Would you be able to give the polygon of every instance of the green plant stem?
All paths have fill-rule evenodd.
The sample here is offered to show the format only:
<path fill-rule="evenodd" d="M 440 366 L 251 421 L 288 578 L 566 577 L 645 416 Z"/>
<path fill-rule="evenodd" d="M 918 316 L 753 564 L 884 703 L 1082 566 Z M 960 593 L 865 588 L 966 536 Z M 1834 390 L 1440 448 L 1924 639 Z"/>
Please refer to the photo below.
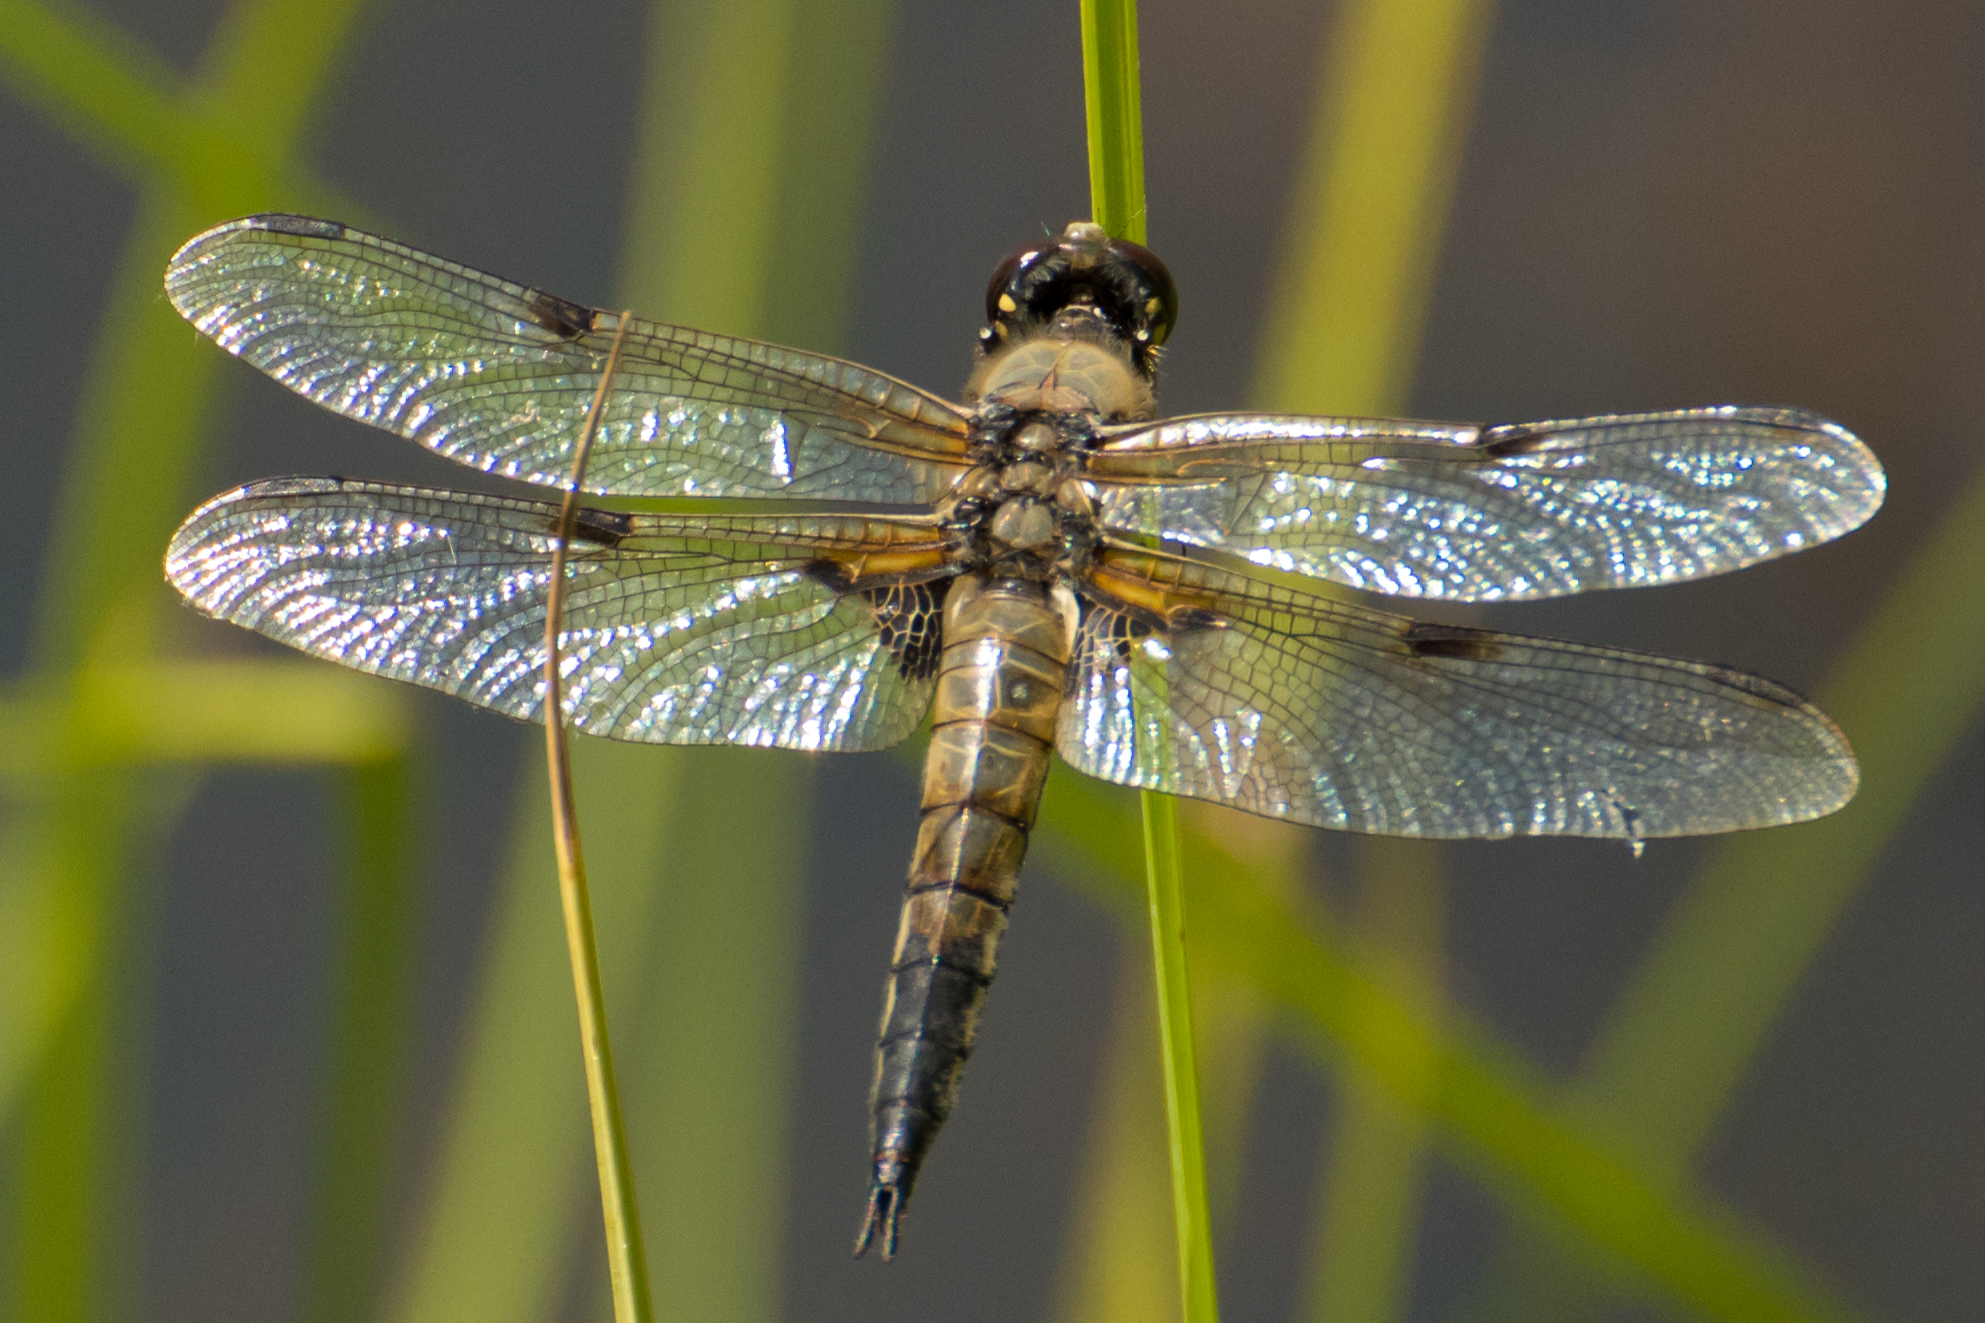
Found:
<path fill-rule="evenodd" d="M 1114 236 L 1143 243 L 1147 236 L 1141 130 L 1140 84 L 1135 0 L 1080 0 L 1086 114 L 1093 220 Z"/>
<path fill-rule="evenodd" d="M 1188 1323 L 1217 1318 L 1203 1134 L 1184 938 L 1184 909 L 1177 802 L 1173 797 L 1148 791 L 1141 793 L 1150 927 L 1158 996 L 1159 1026 L 1168 1120 L 1168 1140 L 1174 1210 L 1178 1232 L 1181 1287 Z"/>
<path fill-rule="evenodd" d="M 1184 909 L 1177 805 L 1171 797 L 1146 791 L 1142 798 L 1150 918 L 1167 1107 L 1170 1162 L 1184 1318 L 1189 1323 L 1210 1323 L 1218 1317 L 1203 1138 L 1184 933 Z M 1082 0 L 1081 23 L 1093 219 L 1113 236 L 1142 242 L 1146 237 L 1135 0 Z"/>
<path fill-rule="evenodd" d="M 554 829 L 564 920 L 578 1011 L 616 1320 L 620 1323 L 647 1323 L 652 1314 L 638 1210 L 614 1071 L 564 725 L 559 643 L 566 561 L 589 451 L 617 368 L 630 313 L 623 310 L 576 452 L 555 542 L 547 600 L 544 716 Z"/>

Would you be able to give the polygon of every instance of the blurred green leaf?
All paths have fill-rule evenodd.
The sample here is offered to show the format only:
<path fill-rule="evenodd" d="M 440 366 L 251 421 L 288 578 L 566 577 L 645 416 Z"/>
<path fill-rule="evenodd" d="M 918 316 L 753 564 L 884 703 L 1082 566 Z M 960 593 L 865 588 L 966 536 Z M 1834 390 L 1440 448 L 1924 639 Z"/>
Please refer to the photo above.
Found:
<path fill-rule="evenodd" d="M 239 3 L 227 13 L 198 85 L 208 116 L 261 126 L 249 152 L 206 151 L 198 135 L 145 136 L 143 97 L 153 70 L 122 79 L 130 46 L 107 39 L 91 48 L 100 27 L 61 23 L 61 12 L 14 2 L 0 12 L 0 28 L 18 85 L 44 92 L 78 120 L 98 111 L 107 125 L 97 144 L 122 136 L 151 167 L 140 191 L 138 217 L 122 256 L 83 394 L 84 406 L 54 512 L 54 526 L 68 530 L 68 555 L 51 559 L 30 651 L 39 690 L 72 707 L 59 729 L 88 728 L 88 693 L 75 679 L 86 667 L 142 658 L 149 652 L 155 611 L 167 597 L 158 573 L 158 552 L 190 501 L 190 482 L 220 357 L 187 330 L 157 294 L 159 273 L 177 243 L 214 218 L 204 206 L 247 212 L 277 202 L 264 160 L 284 158 L 298 117 L 319 86 L 356 9 L 351 3 L 275 0 Z M 129 1158 L 114 1142 L 118 1101 L 131 1093 L 119 1070 L 111 1027 L 123 990 L 109 957 L 122 929 L 126 892 L 147 851 L 147 826 L 134 817 L 144 796 L 130 773 L 58 757 L 40 794 L 15 809 L 7 829 L 23 838 L 0 853 L 0 862 L 26 862 L 37 872 L 0 879 L 0 892 L 39 912 L 60 955 L 40 966 L 48 984 L 1 1010 L 0 1041 L 16 1044 L 16 1064 L 36 1073 L 20 1099 L 16 1316 L 85 1321 L 112 1309 L 134 1255 L 112 1252 L 111 1211 L 125 1207 Z M 14 1081 L 0 1079 L 0 1099 L 14 1094 Z"/>
<path fill-rule="evenodd" d="M 632 1132 L 658 1297 L 686 1318 L 752 1323 L 779 1316 L 800 960 L 815 760 L 744 750 L 671 751 L 685 768 L 642 986 L 632 1013 L 644 1026 L 628 1071 Z M 893 6 L 876 0 L 753 0 L 728 6 L 666 6 L 658 10 L 632 177 L 621 289 L 624 300 L 666 320 L 759 337 L 805 336 L 810 347 L 833 349 L 842 336 L 878 91 L 882 84 Z M 860 1190 L 850 1190 L 849 1234 L 859 1222 Z"/>
<path fill-rule="evenodd" d="M 555 1316 L 580 1225 L 590 1228 L 588 1244 L 598 1246 L 597 1200 L 588 1155 L 587 1107 L 551 841 L 551 817 L 538 738 L 519 739 L 522 758 L 510 847 L 478 985 L 473 995 L 428 1204 L 410 1236 L 410 1251 L 384 1317 L 409 1323 L 534 1323 Z M 608 1007 L 625 1007 L 637 983 L 656 892 L 653 876 L 667 836 L 666 808 L 676 793 L 680 764 L 645 747 L 581 737 L 572 747 Z M 586 1257 L 605 1290 L 603 1255 Z M 596 832 L 593 824 L 609 822 L 619 829 Z"/>
<path fill-rule="evenodd" d="M 1437 1061 L 1414 1055 L 1415 1041 L 1398 1043 L 1402 1061 L 1397 1089 L 1387 1087 L 1357 1072 L 1340 1072 L 1337 1079 L 1338 1114 L 1321 1174 L 1320 1213 L 1305 1276 L 1305 1318 L 1325 1323 L 1402 1318 L 1410 1302 L 1415 1248 L 1418 1242 Z M 1440 1000 L 1444 922 L 1443 851 L 1432 842 L 1363 838 L 1356 847 L 1357 905 L 1351 917 L 1375 980 L 1402 1005 L 1430 1018 Z"/>
<path fill-rule="evenodd" d="M 1197 962 L 1248 979 L 1290 1012 L 1300 1040 L 1361 1072 L 1402 1102 L 1425 1097 L 1428 1111 L 1465 1165 L 1506 1196 L 1548 1209 L 1607 1258 L 1712 1318 L 1751 1323 L 1763 1320 L 1843 1320 L 1853 1317 L 1802 1269 L 1723 1209 L 1681 1184 L 1647 1170 L 1611 1136 L 1555 1106 L 1546 1082 L 1452 1007 L 1417 1007 L 1392 995 L 1367 958 L 1333 933 L 1320 910 L 1271 893 L 1249 867 L 1202 833 L 1188 838 L 1187 914 Z M 1085 887 L 1128 921 L 1139 909 L 1141 859 L 1124 830 L 1132 817 L 1133 796 L 1082 777 L 1052 779 L 1043 809 L 1038 845 L 1061 875 Z"/>
<path fill-rule="evenodd" d="M 183 159 L 184 143 L 206 131 L 200 116 L 182 104 L 177 77 L 144 46 L 90 11 L 67 3 L 37 3 L 32 0 L 0 0 L 0 70 L 15 93 L 46 111 L 72 135 L 131 172 Z"/>
<path fill-rule="evenodd" d="M 1489 0 L 1353 0 L 1331 25 L 1311 140 L 1294 189 L 1285 252 L 1262 334 L 1252 398 L 1261 406 L 1320 413 L 1395 410 L 1403 405 L 1416 363 L 1442 232 L 1446 223 L 1494 6 Z"/>
<path fill-rule="evenodd" d="M 1076 1182 L 1073 1215 L 1052 1314 L 1055 1323 L 1177 1323 L 1183 1316 L 1177 1264 L 1177 1238 L 1168 1165 L 1160 1158 L 1167 1146 L 1162 1066 L 1148 942 L 1138 942 L 1136 897 L 1121 895 L 1125 933 L 1097 1098 L 1087 1125 Z"/>
<path fill-rule="evenodd" d="M 323 74 L 311 65 L 336 56 L 356 5 L 344 0 L 302 17 L 318 25 L 318 40 L 296 58 L 267 62 L 254 72 L 231 74 L 231 84 L 186 85 L 147 48 L 92 12 L 61 0 L 0 0 L 0 76 L 17 95 L 49 115 L 73 137 L 134 180 L 162 168 L 193 209 L 209 222 L 241 214 L 246 197 L 265 207 L 277 200 L 296 209 L 362 221 L 364 210 L 287 158 L 285 146 L 294 134 L 290 119 L 306 101 L 269 81 L 302 75 L 312 87 Z M 218 40 L 250 52 L 312 36 L 293 8 L 270 4 L 262 16 L 238 20 L 225 27 Z M 242 63 L 217 47 L 206 62 L 209 69 Z M 249 113 L 259 96 L 268 115 Z"/>
<path fill-rule="evenodd" d="M 1909 562 L 1840 660 L 1819 698 L 1853 741 L 1862 769 L 1862 788 L 1847 808 L 1818 822 L 1731 837 L 1716 845 L 1616 1005 L 1568 1096 L 1568 1106 L 1641 1156 L 1650 1169 L 1677 1181 L 1689 1169 L 1766 1035 L 1881 852 L 1903 827 L 1917 799 L 1985 708 L 1985 611 L 1976 606 L 1976 587 L 1985 571 L 1985 477 L 1965 490 Z M 1612 1285 L 1584 1271 L 1532 1227 L 1497 1259 L 1476 1309 L 1490 1319 L 1583 1317 Z"/>
<path fill-rule="evenodd" d="M 1488 0 L 1352 0 L 1328 24 L 1310 141 L 1289 210 L 1281 272 L 1263 332 L 1252 404 L 1275 411 L 1377 416 L 1404 413 L 1493 10 Z M 1307 1270 L 1307 1317 L 1319 1323 L 1381 1323 L 1404 1315 L 1423 1192 L 1426 1098 L 1396 1098 L 1353 1075 L 1339 1082 L 1340 1103 L 1321 1174 L 1320 1218 Z M 1371 920 L 1365 938 L 1392 952 L 1390 989 L 1407 1003 L 1437 1003 L 1441 978 L 1442 851 L 1430 844 L 1367 839 L 1356 852 L 1360 922 Z"/>
<path fill-rule="evenodd" d="M 316 1155 L 311 1232 L 304 1265 L 303 1313 L 314 1323 L 358 1323 L 376 1316 L 389 1257 L 393 1181 L 412 1005 L 414 916 L 412 777 L 407 756 L 397 756 L 356 764 L 341 774 L 345 884 L 338 909 L 331 975 L 331 1009 L 323 1137 Z"/>

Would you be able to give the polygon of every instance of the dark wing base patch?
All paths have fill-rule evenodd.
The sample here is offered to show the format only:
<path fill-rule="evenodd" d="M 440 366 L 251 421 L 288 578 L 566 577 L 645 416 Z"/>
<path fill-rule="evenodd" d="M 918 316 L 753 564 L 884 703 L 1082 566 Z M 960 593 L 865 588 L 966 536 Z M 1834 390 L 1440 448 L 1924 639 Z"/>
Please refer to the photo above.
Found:
<path fill-rule="evenodd" d="M 931 680 L 937 675 L 943 650 L 942 621 L 943 607 L 954 575 L 879 582 L 871 579 L 866 586 L 849 563 L 828 557 L 809 562 L 804 572 L 808 578 L 844 596 L 860 597 L 872 611 L 880 642 L 888 650 L 902 678 L 911 681 Z"/>
<path fill-rule="evenodd" d="M 943 649 L 942 624 L 943 607 L 953 577 L 860 590 L 859 594 L 873 609 L 880 642 L 888 650 L 903 678 L 912 681 L 932 680 L 938 673 Z"/>

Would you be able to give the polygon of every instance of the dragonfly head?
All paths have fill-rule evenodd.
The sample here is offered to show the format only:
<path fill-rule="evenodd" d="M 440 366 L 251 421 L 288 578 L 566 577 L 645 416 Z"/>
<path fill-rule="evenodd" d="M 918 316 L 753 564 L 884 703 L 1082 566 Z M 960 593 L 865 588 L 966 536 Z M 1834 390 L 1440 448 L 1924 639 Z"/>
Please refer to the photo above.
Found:
<path fill-rule="evenodd" d="M 980 333 L 982 349 L 988 353 L 1037 333 L 1061 338 L 1115 341 L 1125 349 L 1139 372 L 1148 380 L 1155 375 L 1158 352 L 1177 319 L 1176 285 L 1163 262 L 1142 245 L 1109 237 L 1101 227 L 1090 222 L 1072 222 L 1056 241 L 1025 246 L 1007 257 L 994 272 L 987 289 L 987 326 Z"/>

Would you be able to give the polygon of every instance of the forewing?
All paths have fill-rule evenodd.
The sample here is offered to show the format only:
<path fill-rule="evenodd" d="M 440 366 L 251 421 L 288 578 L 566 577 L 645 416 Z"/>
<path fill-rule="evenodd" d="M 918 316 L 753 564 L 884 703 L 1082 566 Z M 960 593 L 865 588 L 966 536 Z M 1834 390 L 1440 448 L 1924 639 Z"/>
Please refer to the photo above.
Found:
<path fill-rule="evenodd" d="M 405 436 L 472 467 L 532 482 L 563 487 L 619 318 L 329 222 L 272 214 L 230 222 L 190 240 L 167 266 L 166 291 L 177 309 L 217 343 L 318 404 Z M 591 454 L 587 491 L 634 496 L 717 496 L 921 504 L 936 500 L 962 470 L 967 421 L 951 404 L 845 360 L 630 318 L 620 363 Z"/>
<path fill-rule="evenodd" d="M 1239 554 L 1251 561 L 1381 593 L 1469 601 L 1539 598 L 1595 589 L 1663 584 L 1722 573 L 1824 542 L 1859 526 L 1881 505 L 1886 483 L 1878 461 L 1852 433 L 1814 414 L 1784 409 L 1717 408 L 1480 428 L 1390 421 L 1245 415 L 1188 416 L 1108 438 L 1090 461 L 1103 521 L 1113 527 Z"/>
<path fill-rule="evenodd" d="M 561 646 L 567 717 L 578 730 L 635 741 L 842 750 L 884 748 L 911 733 L 930 703 L 937 658 L 942 579 L 863 589 L 854 569 L 865 560 L 893 558 L 896 566 L 941 565 L 942 543 L 920 521 L 847 518 L 632 516 L 583 509 L 569 560 Z M 425 685 L 524 720 L 541 720 L 546 592 L 559 509 L 551 504 L 325 479 L 287 479 L 249 485 L 211 500 L 186 521 L 167 550 L 166 575 L 196 608 L 307 652 L 368 672 Z"/>
<path fill-rule="evenodd" d="M 1320 826 L 1384 834 L 1446 838 L 1567 835 L 1629 838 L 1709 833 L 1800 821 L 1834 811 L 1852 795 L 1859 775 L 1845 740 L 1823 714 L 1792 692 L 1759 677 L 1696 662 L 1485 631 L 1421 624 L 1167 558 L 1107 552 L 1089 582 L 1057 743 L 1063 758 L 1089 775 Z"/>

